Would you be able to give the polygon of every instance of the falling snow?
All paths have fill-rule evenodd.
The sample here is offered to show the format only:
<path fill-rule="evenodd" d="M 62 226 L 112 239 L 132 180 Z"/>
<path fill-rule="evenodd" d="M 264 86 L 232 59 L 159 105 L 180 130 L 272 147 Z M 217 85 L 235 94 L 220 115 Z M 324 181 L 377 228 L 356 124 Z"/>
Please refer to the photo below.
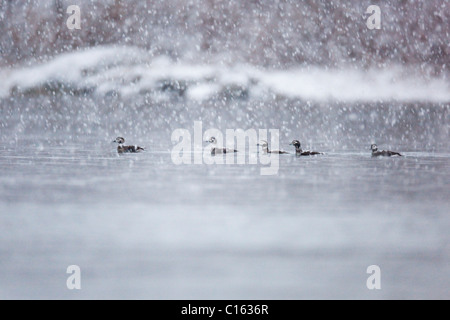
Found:
<path fill-rule="evenodd" d="M 0 2 L 0 197 L 0 298 L 74 298 L 61 280 L 68 265 L 78 264 L 86 275 L 79 298 L 234 299 L 360 298 L 449 298 L 449 250 L 450 68 L 450 0 L 413 1 L 183 0 L 126 1 L 62 0 L 4 0 Z M 173 131 L 183 129 L 193 133 L 194 121 L 201 121 L 204 129 L 279 129 L 279 148 L 292 153 L 281 156 L 278 175 L 260 176 L 261 165 L 175 165 L 171 159 Z M 381 265 L 383 289 L 372 291 L 365 288 L 365 269 L 372 264 Z M 129 143 L 145 147 L 145 153 L 118 156 L 112 140 L 123 135 Z M 324 155 L 305 159 L 295 158 L 290 141 L 300 139 L 303 147 L 321 151 Z M 372 159 L 370 144 L 403 153 L 402 158 Z M 381 7 L 380 29 L 368 29 L 366 8 L 370 5 Z M 80 8 L 80 29 L 68 29 L 66 8 L 75 4 Z"/>

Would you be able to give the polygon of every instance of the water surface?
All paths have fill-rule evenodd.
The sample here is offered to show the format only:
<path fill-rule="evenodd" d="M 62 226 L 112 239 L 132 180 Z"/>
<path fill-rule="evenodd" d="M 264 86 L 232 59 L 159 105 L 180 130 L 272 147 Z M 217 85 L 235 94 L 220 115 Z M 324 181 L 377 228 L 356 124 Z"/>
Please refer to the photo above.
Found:
<path fill-rule="evenodd" d="M 110 142 L 88 139 L 62 145 L 56 137 L 42 142 L 34 137 L 4 144 L 0 150 L 0 244 L 0 298 L 65 298 L 234 299 L 372 298 L 450 298 L 448 288 L 450 284 L 449 209 L 450 153 L 408 152 L 401 158 L 371 159 L 369 150 L 331 151 L 320 157 L 296 158 L 293 154 L 280 156 L 280 172 L 273 176 L 260 176 L 261 165 L 174 165 L 165 144 L 151 146 L 144 154 L 118 156 Z M 371 291 L 366 288 L 366 267 L 379 264 L 382 274 L 382 290 Z M 66 288 L 66 267 L 75 264 L 82 269 L 82 289 L 71 291 Z"/>

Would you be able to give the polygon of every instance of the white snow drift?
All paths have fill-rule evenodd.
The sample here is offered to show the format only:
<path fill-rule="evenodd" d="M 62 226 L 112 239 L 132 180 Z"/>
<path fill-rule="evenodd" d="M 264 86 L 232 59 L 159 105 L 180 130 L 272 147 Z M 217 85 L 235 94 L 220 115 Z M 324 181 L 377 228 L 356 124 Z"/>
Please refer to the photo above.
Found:
<path fill-rule="evenodd" d="M 32 92 L 49 84 L 57 85 L 69 92 L 81 89 L 87 89 L 101 95 L 113 91 L 123 95 L 133 95 L 161 91 L 164 83 L 182 83 L 183 88 L 182 93 L 187 99 L 202 100 L 208 99 L 231 88 L 239 88 L 246 92 L 248 96 L 255 98 L 267 93 L 308 100 L 321 101 L 337 100 L 342 101 L 377 101 L 384 100 L 445 102 L 450 101 L 449 83 L 444 79 L 426 79 L 416 76 L 408 76 L 406 71 L 399 68 L 394 68 L 387 70 L 328 70 L 317 68 L 282 70 L 268 70 L 246 65 L 238 65 L 231 67 L 220 65 L 202 65 L 178 62 L 174 62 L 165 57 L 152 57 L 144 50 L 132 47 L 98 47 L 59 55 L 49 62 L 30 67 L 0 70 L 0 97 L 7 97 L 13 92 Z"/>

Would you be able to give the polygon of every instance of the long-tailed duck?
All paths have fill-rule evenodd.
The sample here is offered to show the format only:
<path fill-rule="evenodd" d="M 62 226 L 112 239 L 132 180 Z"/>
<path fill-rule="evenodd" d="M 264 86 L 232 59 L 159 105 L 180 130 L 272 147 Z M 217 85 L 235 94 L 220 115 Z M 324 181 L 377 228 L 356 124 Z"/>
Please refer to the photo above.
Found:
<path fill-rule="evenodd" d="M 117 152 L 120 153 L 137 153 L 141 151 L 144 151 L 144 148 L 137 146 L 124 146 L 125 140 L 123 137 L 118 137 L 112 142 L 114 143 L 118 143 Z"/>
<path fill-rule="evenodd" d="M 378 150 L 378 148 L 376 144 L 372 144 L 370 148 L 372 152 L 372 157 L 385 156 L 402 156 L 400 153 L 387 150 Z"/>
<path fill-rule="evenodd" d="M 275 154 L 288 154 L 288 152 L 277 150 L 269 150 L 268 146 L 268 142 L 264 140 L 261 140 L 262 143 L 256 145 L 262 147 L 263 153 L 268 154 L 268 153 Z"/>
<path fill-rule="evenodd" d="M 211 139 L 204 141 L 211 144 L 212 145 L 211 154 L 212 155 L 220 154 L 233 153 L 238 152 L 238 150 L 226 148 L 216 147 L 217 141 L 215 137 L 214 137 L 209 138 Z"/>
<path fill-rule="evenodd" d="M 301 144 L 298 140 L 294 140 L 289 144 L 294 146 L 296 150 L 296 155 L 299 156 L 307 156 L 323 154 L 324 153 L 313 151 L 305 150 L 305 151 L 301 149 Z"/>

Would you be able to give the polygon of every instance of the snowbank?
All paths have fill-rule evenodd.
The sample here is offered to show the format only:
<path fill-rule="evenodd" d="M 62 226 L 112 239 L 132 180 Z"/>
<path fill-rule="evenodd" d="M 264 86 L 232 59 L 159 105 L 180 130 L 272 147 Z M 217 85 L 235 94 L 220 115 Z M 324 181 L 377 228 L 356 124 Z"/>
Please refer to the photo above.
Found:
<path fill-rule="evenodd" d="M 235 98 L 255 98 L 268 93 L 307 100 L 320 101 L 336 100 L 341 101 L 378 101 L 382 100 L 443 102 L 450 101 L 449 83 L 443 79 L 426 80 L 419 77 L 404 77 L 405 70 L 398 69 L 362 71 L 356 70 L 326 70 L 317 68 L 282 70 L 265 70 L 246 65 L 231 67 L 219 65 L 199 65 L 174 62 L 165 57 L 151 57 L 146 51 L 132 47 L 98 47 L 61 55 L 49 62 L 36 66 L 10 70 L 0 70 L 0 98 L 15 94 L 39 94 L 57 91 L 70 94 L 89 93 L 104 95 L 113 92 L 123 95 L 134 95 L 152 93 L 176 94 L 187 99 L 202 100 L 208 99 L 222 93 L 230 94 Z"/>

